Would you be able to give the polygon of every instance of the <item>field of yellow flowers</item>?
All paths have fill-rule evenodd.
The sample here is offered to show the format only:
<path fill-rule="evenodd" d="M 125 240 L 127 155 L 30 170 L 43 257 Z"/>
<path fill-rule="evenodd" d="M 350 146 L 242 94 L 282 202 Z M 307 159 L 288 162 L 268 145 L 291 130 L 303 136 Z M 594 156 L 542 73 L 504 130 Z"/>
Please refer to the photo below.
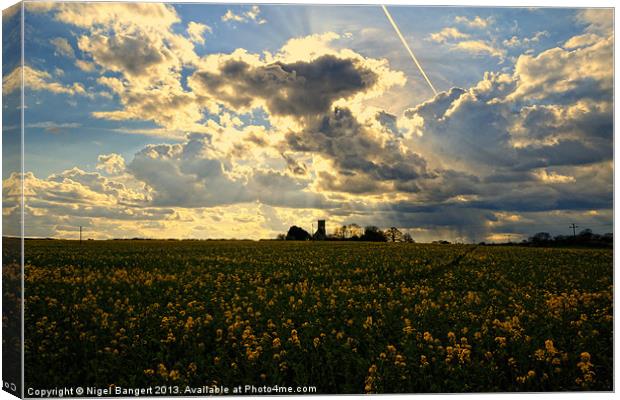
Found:
<path fill-rule="evenodd" d="M 30 240 L 26 242 L 26 356 L 26 387 L 85 386 L 218 385 L 312 385 L 320 393 L 447 392 L 504 391 L 612 390 L 613 260 L 611 249 L 556 249 L 454 245 L 319 242 L 89 241 L 84 242 Z"/>

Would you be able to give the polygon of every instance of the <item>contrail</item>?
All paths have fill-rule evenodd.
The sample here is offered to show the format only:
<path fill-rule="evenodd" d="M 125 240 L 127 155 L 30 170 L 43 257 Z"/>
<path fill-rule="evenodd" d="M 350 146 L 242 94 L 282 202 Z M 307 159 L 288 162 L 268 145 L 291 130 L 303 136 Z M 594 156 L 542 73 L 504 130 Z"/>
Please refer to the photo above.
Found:
<path fill-rule="evenodd" d="M 404 37 L 401 33 L 398 27 L 385 5 L 382 5 L 383 10 L 388 19 L 396 32 L 402 43 L 406 49 L 416 65 L 420 72 L 423 76 L 435 95 L 437 95 L 437 91 L 424 71 L 421 65 L 418 61 L 413 52 L 407 43 Z"/>

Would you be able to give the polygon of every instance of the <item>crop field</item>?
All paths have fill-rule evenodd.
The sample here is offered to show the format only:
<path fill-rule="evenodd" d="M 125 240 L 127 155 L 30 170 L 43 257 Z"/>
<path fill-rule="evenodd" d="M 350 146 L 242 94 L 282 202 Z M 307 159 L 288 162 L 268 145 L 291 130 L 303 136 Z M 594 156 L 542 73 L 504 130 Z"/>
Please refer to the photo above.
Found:
<path fill-rule="evenodd" d="M 257 385 L 316 386 L 316 393 L 342 393 L 612 390 L 613 258 L 610 249 L 557 249 L 456 245 L 314 242 L 172 241 L 84 241 L 27 240 L 26 245 L 26 357 L 26 387 L 40 388 L 76 385 L 142 387 L 157 385 Z"/>

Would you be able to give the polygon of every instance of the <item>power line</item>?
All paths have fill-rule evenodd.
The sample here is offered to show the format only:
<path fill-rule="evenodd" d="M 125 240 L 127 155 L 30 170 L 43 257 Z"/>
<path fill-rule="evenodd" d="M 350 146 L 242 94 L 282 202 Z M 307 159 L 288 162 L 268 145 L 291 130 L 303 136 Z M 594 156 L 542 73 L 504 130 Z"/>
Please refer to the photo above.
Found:
<path fill-rule="evenodd" d="M 571 228 L 573 231 L 573 235 L 575 238 L 576 234 L 576 228 L 580 227 L 578 226 L 576 226 L 575 223 L 573 223 L 568 227 Z"/>

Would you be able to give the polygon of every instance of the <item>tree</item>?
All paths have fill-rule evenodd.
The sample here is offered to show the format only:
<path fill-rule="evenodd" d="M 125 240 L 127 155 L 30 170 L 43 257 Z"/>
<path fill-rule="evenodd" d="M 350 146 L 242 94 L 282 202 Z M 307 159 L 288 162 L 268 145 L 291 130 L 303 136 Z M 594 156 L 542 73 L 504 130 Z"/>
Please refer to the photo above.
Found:
<path fill-rule="evenodd" d="M 282 233 L 281 233 L 277 235 L 276 240 L 286 240 L 286 235 Z"/>
<path fill-rule="evenodd" d="M 415 242 L 410 233 L 406 232 L 403 236 L 403 240 L 407 243 L 415 243 Z"/>
<path fill-rule="evenodd" d="M 530 238 L 530 242 L 537 243 L 541 243 L 548 242 L 551 240 L 551 236 L 549 233 L 545 232 L 539 232 Z"/>
<path fill-rule="evenodd" d="M 344 226 L 338 227 L 334 230 L 333 237 L 336 238 L 341 239 L 345 239 L 347 236 L 347 227 L 346 225 L 342 225 Z"/>
<path fill-rule="evenodd" d="M 395 227 L 392 227 L 387 230 L 386 229 L 385 236 L 387 237 L 387 241 L 394 242 L 401 242 L 405 239 L 403 239 L 403 235 L 401 231 Z"/>
<path fill-rule="evenodd" d="M 348 230 L 349 238 L 353 239 L 357 239 L 363 235 L 364 229 L 356 223 L 353 223 L 348 225 Z"/>
<path fill-rule="evenodd" d="M 301 228 L 297 226 L 291 226 L 286 236 L 286 240 L 310 240 L 311 237 L 309 233 L 302 228 Z"/>
<path fill-rule="evenodd" d="M 387 239 L 385 235 L 378 227 L 374 226 L 369 226 L 365 227 L 364 233 L 361 238 L 361 240 L 365 241 L 378 242 L 385 242 Z"/>

